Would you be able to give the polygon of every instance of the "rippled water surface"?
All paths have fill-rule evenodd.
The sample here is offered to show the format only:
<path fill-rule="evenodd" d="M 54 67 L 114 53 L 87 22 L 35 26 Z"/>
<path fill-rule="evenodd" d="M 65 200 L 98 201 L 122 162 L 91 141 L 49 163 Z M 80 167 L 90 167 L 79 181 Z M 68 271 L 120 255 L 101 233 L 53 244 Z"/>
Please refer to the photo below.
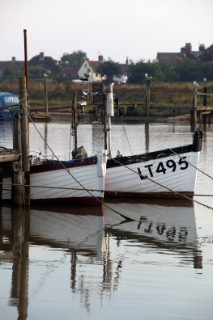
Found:
<path fill-rule="evenodd" d="M 69 207 L 61 208 L 14 209 L 2 207 L 0 213 L 0 320 L 25 319 L 35 320 L 70 319 L 107 319 L 140 320 L 172 319 L 193 320 L 212 319 L 213 309 L 213 183 L 213 167 L 212 163 L 213 151 L 213 130 L 211 125 L 205 129 L 203 148 L 200 158 L 195 200 L 194 204 L 184 201 L 155 201 L 139 203 L 131 201 L 125 202 L 106 201 L 102 208 Z M 192 134 L 188 125 L 165 123 L 167 124 L 150 124 L 148 128 L 141 124 L 117 124 L 112 127 L 112 144 L 113 156 L 119 151 L 125 155 L 192 143 Z M 70 123 L 38 123 L 35 127 L 30 123 L 30 145 L 31 153 L 52 158 L 52 152 L 61 159 L 68 159 L 73 146 Z M 103 145 L 103 129 L 101 125 L 85 125 L 81 124 L 78 133 L 78 146 L 83 145 L 89 155 L 95 154 Z M 12 147 L 12 135 L 10 123 L 0 122 L 0 146 Z"/>

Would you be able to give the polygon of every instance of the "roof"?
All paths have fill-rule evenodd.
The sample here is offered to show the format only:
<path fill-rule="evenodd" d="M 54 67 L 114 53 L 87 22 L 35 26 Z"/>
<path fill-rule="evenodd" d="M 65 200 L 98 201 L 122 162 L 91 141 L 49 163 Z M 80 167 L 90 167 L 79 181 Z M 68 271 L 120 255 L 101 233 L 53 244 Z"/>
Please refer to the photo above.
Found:
<path fill-rule="evenodd" d="M 15 72 L 21 70 L 25 69 L 24 68 L 24 61 L 15 61 L 12 60 L 8 61 L 0 61 L 0 70 L 2 71 L 6 69 L 9 69 Z"/>
<path fill-rule="evenodd" d="M 61 74 L 65 76 L 68 76 L 74 79 L 78 77 L 78 72 L 79 68 L 78 67 L 66 66 L 64 67 L 62 67 L 61 70 Z"/>
<path fill-rule="evenodd" d="M 182 51 L 173 53 L 171 52 L 161 52 L 157 53 L 157 60 L 159 63 L 163 63 L 171 65 L 181 61 L 190 60 L 195 60 L 199 58 L 199 57 L 202 53 L 202 51 L 196 51 L 186 50 L 186 46 L 185 48 L 182 48 Z"/>
<path fill-rule="evenodd" d="M 57 67 L 57 61 L 52 58 L 53 57 L 45 56 L 41 56 L 41 54 L 35 56 L 28 61 L 29 66 L 41 66 L 47 69 L 51 70 L 55 70 Z"/>
<path fill-rule="evenodd" d="M 96 71 L 100 65 L 101 63 L 102 62 L 98 61 L 87 60 L 89 64 L 95 73 Z"/>

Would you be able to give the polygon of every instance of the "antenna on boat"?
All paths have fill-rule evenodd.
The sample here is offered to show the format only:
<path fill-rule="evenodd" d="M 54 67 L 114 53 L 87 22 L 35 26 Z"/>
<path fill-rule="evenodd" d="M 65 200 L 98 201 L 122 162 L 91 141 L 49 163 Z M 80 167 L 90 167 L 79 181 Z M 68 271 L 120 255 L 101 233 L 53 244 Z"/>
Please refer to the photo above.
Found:
<path fill-rule="evenodd" d="M 111 117 L 115 116 L 114 115 L 114 104 L 113 91 L 113 87 L 114 83 L 111 83 L 109 87 L 110 90 L 109 93 L 106 94 L 106 106 L 107 124 L 107 133 L 108 131 L 107 138 L 107 154 L 110 159 L 112 155 L 111 154 Z"/>

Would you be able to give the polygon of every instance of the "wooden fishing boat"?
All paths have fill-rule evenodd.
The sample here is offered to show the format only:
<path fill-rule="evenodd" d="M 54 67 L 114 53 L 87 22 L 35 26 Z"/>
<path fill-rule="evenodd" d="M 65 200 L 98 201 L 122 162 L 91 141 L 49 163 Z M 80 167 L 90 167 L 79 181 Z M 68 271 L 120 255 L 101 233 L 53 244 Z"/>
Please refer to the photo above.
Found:
<path fill-rule="evenodd" d="M 120 154 L 114 158 L 111 157 L 111 138 L 110 134 L 111 130 L 111 125 L 110 118 L 114 115 L 113 108 L 113 99 L 112 86 L 110 92 L 107 97 L 107 107 L 108 127 L 106 131 L 108 135 L 107 142 L 108 152 L 107 168 L 105 190 L 105 196 L 116 197 L 127 197 L 131 198 L 135 197 L 142 198 L 175 198 L 192 197 L 194 194 L 199 156 L 202 146 L 202 139 L 203 135 L 201 131 L 195 132 L 192 144 L 175 147 L 142 154 L 138 154 L 129 156 L 121 156 Z"/>
<path fill-rule="evenodd" d="M 100 151 L 95 156 L 70 160 L 71 161 L 47 160 L 43 161 L 37 160 L 30 167 L 30 194 L 31 204 L 56 205 L 66 204 L 98 206 L 101 206 L 104 198 L 106 166 L 106 157 L 105 152 Z M 12 175 L 9 177 L 4 177 L 2 183 L 2 202 L 11 202 L 13 189 L 12 186 Z"/>

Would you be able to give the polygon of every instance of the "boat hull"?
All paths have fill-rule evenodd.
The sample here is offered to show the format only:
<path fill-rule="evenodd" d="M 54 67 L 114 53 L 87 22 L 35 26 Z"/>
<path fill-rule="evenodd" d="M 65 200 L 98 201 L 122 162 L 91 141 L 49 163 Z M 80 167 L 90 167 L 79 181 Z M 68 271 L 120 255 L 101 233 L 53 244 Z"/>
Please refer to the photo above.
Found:
<path fill-rule="evenodd" d="M 32 165 L 30 170 L 30 197 L 32 205 L 78 205 L 101 206 L 104 198 L 106 166 L 106 158 L 103 151 L 96 156 L 88 158 L 72 160 L 67 162 L 53 161 L 48 161 L 44 163 L 36 165 Z M 12 201 L 12 197 L 13 191 L 11 187 L 11 177 L 3 180 L 3 195 L 2 200 Z"/>
<path fill-rule="evenodd" d="M 126 157 L 119 157 L 108 160 L 107 169 L 105 191 L 105 197 L 145 198 L 174 198 L 193 197 L 194 193 L 197 174 L 197 169 L 201 147 L 202 134 L 200 132 L 194 140 L 193 144 L 185 146 L 178 147 L 171 149 L 167 149 L 145 154 Z"/>

